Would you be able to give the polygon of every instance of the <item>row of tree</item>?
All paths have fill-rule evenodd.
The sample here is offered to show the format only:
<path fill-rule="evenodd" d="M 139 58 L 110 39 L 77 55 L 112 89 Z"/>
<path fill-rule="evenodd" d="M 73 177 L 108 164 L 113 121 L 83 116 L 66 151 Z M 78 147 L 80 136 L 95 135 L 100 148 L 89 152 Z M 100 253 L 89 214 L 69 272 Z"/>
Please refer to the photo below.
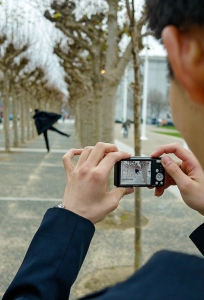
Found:
<path fill-rule="evenodd" d="M 74 110 L 76 131 L 80 140 L 82 147 L 88 145 L 94 145 L 99 141 L 112 143 L 114 139 L 114 119 L 117 88 L 128 62 L 133 58 L 135 79 L 134 88 L 134 115 L 135 137 L 135 154 L 140 156 L 140 102 L 141 88 L 139 51 L 143 48 L 142 39 L 150 32 L 145 32 L 145 10 L 142 8 L 137 19 L 134 0 L 101 0 L 101 7 L 92 10 L 92 1 L 87 2 L 86 12 L 79 9 L 84 1 L 72 0 L 53 0 L 44 12 L 44 18 L 59 32 L 61 37 L 57 43 L 51 43 L 47 46 L 53 48 L 53 55 L 57 56 L 65 75 L 64 79 L 68 87 L 69 95 L 69 104 Z M 9 135 L 9 109 L 11 105 L 13 111 L 14 146 L 18 146 L 19 140 L 22 142 L 35 134 L 31 114 L 34 108 L 41 108 L 59 112 L 66 95 L 64 89 L 60 89 L 60 84 L 55 84 L 48 79 L 46 67 L 30 64 L 33 59 L 33 54 L 29 54 L 29 49 L 35 41 L 29 37 L 21 42 L 17 42 L 10 31 L 16 32 L 18 28 L 14 28 L 7 21 L 0 45 L 3 50 L 3 54 L 0 58 L 1 82 L 0 89 L 4 107 L 5 148 L 8 152 L 10 146 Z M 138 188 L 135 195 L 136 225 L 136 237 L 135 244 L 136 254 L 135 267 L 139 267 L 140 255 L 141 215 L 141 192 Z M 19 117 L 21 126 L 20 139 L 18 132 L 18 121 Z M 28 34 L 33 34 L 27 21 L 26 24 Z M 56 65 L 52 71 L 56 72 Z M 35 51 L 40 51 L 38 46 Z"/>
<path fill-rule="evenodd" d="M 1 19 L 0 26 L 1 31 L 0 36 L 0 101 L 3 105 L 3 116 L 5 143 L 5 150 L 9 151 L 11 146 L 17 147 L 21 144 L 35 136 L 36 132 L 32 116 L 35 108 L 54 111 L 60 113 L 63 105 L 66 93 L 60 89 L 59 84 L 53 84 L 49 79 L 47 68 L 48 63 L 47 59 L 44 64 L 38 62 L 40 54 L 38 53 L 35 58 L 32 50 L 33 44 L 38 44 L 38 37 L 36 38 L 30 24 L 36 25 L 32 14 L 26 17 L 21 11 L 20 1 L 15 2 L 15 6 L 9 10 L 9 4 L 5 2 L 1 2 L 0 7 L 0 15 Z M 11 142 L 11 134 L 9 120 L 9 115 L 13 115 L 13 133 Z M 39 52 L 38 47 L 36 47 L 36 53 Z"/>
<path fill-rule="evenodd" d="M 77 0 L 73 1 L 68 0 L 60 1 L 55 0 L 51 4 L 50 9 L 45 11 L 44 16 L 62 33 L 62 37 L 55 46 L 53 50 L 58 57 L 61 65 L 65 72 L 65 80 L 68 86 L 69 95 L 69 104 L 74 112 L 76 123 L 76 130 L 82 146 L 93 145 L 99 141 L 110 142 L 114 142 L 114 120 L 116 96 L 117 88 L 124 73 L 126 67 L 132 56 L 133 50 L 131 36 L 132 27 L 137 28 L 137 32 L 136 37 L 138 45 L 138 51 L 142 49 L 142 39 L 146 34 L 141 34 L 145 23 L 145 12 L 143 8 L 137 23 L 134 16 L 134 24 L 131 24 L 130 17 L 126 12 L 125 5 L 129 6 L 129 1 L 123 3 L 118 0 L 110 0 L 104 1 L 108 6 L 90 15 L 86 14 L 77 15 L 77 5 L 81 6 Z M 63 96 L 63 92 L 55 88 L 45 79 L 46 71 L 41 67 L 39 72 L 38 68 L 25 67 L 33 58 L 28 55 L 28 50 L 30 46 L 31 40 L 25 40 L 14 42 L 9 34 L 5 30 L 5 34 L 1 39 L 1 47 L 5 50 L 3 55 L 0 59 L 0 66 L 3 73 L 3 86 L 1 83 L 2 95 L 4 100 L 6 123 L 7 121 L 6 112 L 7 114 L 6 103 L 9 107 L 9 101 L 5 99 L 12 99 L 13 103 L 17 102 L 12 97 L 15 93 L 11 95 L 10 87 L 18 86 L 18 90 L 22 90 L 21 94 L 26 94 L 27 90 L 29 95 L 28 100 L 33 93 L 35 98 L 37 93 L 40 97 L 45 98 L 44 94 L 50 94 L 52 95 L 61 94 L 61 99 L 57 98 L 56 101 L 62 105 Z M 124 11 L 125 18 L 119 23 L 119 11 Z M 26 105 L 30 108 L 26 112 L 26 116 L 34 105 L 32 100 L 32 105 Z M 137 52 L 137 68 L 139 68 L 139 58 Z M 9 23 L 5 27 L 9 33 L 10 29 Z M 13 28 L 13 36 L 19 28 Z M 7 136 L 6 149 L 8 150 L 9 145 Z M 26 20 L 25 26 L 29 27 L 28 20 Z M 121 52 L 121 43 L 125 46 Z M 8 136 L 6 128 L 8 124 L 5 124 L 6 135 Z M 124 35 L 128 42 L 124 43 Z M 18 63 L 14 60 L 18 56 Z M 22 37 L 19 32 L 19 39 Z M 140 79 L 138 74 L 138 84 Z M 24 47 L 20 46 L 24 43 Z M 32 93 L 28 92 L 32 89 Z M 15 114 L 15 107 L 13 111 Z"/>
<path fill-rule="evenodd" d="M 121 1 L 117 0 L 107 0 L 108 6 L 108 10 L 99 12 L 90 16 L 84 14 L 76 20 L 76 5 L 74 1 L 67 0 L 60 4 L 55 0 L 50 7 L 54 10 L 54 15 L 46 10 L 45 16 L 59 29 L 68 37 L 69 43 L 68 49 L 59 46 L 55 48 L 55 53 L 63 59 L 62 64 L 67 74 L 66 80 L 69 85 L 70 99 L 70 104 L 74 109 L 76 120 L 76 129 L 82 145 L 94 145 L 97 141 L 114 142 L 114 122 L 116 95 L 117 89 L 126 67 L 132 56 L 132 42 L 130 36 L 130 21 L 126 12 L 126 21 L 119 24 L 118 19 L 118 12 L 123 9 L 125 10 L 125 6 L 121 6 Z M 137 28 L 138 50 L 142 49 L 142 30 L 145 23 L 144 13 L 146 12 L 143 10 L 139 19 L 136 23 L 134 15 L 134 24 Z M 128 42 L 123 52 L 119 48 L 124 35 L 129 36 Z"/>
<path fill-rule="evenodd" d="M 32 116 L 35 108 L 50 110 L 60 112 L 62 104 L 62 96 L 58 90 L 49 88 L 45 86 L 43 70 L 36 68 L 33 72 L 19 76 L 20 71 L 24 68 L 27 63 L 27 59 L 21 59 L 18 65 L 13 63 L 13 58 L 21 53 L 25 49 L 17 50 L 14 48 L 13 44 L 9 44 L 5 51 L 4 58 L 0 60 L 0 67 L 1 71 L 0 76 L 0 84 L 1 98 L 3 101 L 3 117 L 5 141 L 5 150 L 9 152 L 10 146 L 18 147 L 20 143 L 25 143 L 25 140 L 29 140 L 35 136 L 36 132 Z M 10 130 L 9 117 L 12 113 L 13 119 L 13 144 L 10 140 Z"/>

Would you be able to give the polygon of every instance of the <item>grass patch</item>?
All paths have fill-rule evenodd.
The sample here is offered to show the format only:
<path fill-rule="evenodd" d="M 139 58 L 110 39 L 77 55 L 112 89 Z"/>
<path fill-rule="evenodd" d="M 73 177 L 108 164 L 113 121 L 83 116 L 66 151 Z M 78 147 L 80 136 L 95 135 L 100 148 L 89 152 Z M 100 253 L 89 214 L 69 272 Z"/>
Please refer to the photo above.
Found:
<path fill-rule="evenodd" d="M 177 137 L 182 138 L 181 134 L 178 132 L 169 132 L 157 131 L 153 131 L 156 133 L 166 135 Z"/>
<path fill-rule="evenodd" d="M 159 130 L 162 129 L 166 130 L 164 129 L 173 130 L 177 131 L 176 127 L 172 126 L 159 126 L 159 128 L 158 126 Z"/>

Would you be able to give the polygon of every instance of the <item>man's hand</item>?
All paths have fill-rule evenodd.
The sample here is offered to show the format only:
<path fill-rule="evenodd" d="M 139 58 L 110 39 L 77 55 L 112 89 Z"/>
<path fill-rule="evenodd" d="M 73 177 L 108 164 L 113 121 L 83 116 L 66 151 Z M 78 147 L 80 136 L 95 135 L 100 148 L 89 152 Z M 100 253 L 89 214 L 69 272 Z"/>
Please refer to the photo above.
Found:
<path fill-rule="evenodd" d="M 165 186 L 156 188 L 155 195 L 157 196 L 161 196 L 166 188 L 172 185 L 177 185 L 180 191 L 182 197 L 186 204 L 191 208 L 197 211 L 204 216 L 204 172 L 200 164 L 194 154 L 187 150 L 177 143 L 174 143 L 159 147 L 153 154 L 152 152 L 152 157 L 156 157 L 160 156 L 164 154 L 168 154 L 172 153 L 176 155 L 181 161 L 177 163 L 171 158 L 168 156 L 164 156 L 162 159 L 162 163 L 166 171 Z"/>
<path fill-rule="evenodd" d="M 129 158 L 131 155 L 125 152 L 119 151 L 115 145 L 104 143 L 97 143 L 95 147 L 87 147 L 83 149 L 72 149 L 68 151 L 63 158 L 63 162 L 65 169 L 67 178 L 67 182 L 62 204 L 69 210 L 90 220 L 94 224 L 95 224 L 103 219 L 111 212 L 117 208 L 119 201 L 123 196 L 134 192 L 133 188 L 125 189 L 127 188 L 116 188 L 109 192 L 107 190 L 107 182 L 108 176 L 115 163 L 120 160 Z M 73 157 L 77 155 L 81 155 L 75 167 L 72 161 Z"/>

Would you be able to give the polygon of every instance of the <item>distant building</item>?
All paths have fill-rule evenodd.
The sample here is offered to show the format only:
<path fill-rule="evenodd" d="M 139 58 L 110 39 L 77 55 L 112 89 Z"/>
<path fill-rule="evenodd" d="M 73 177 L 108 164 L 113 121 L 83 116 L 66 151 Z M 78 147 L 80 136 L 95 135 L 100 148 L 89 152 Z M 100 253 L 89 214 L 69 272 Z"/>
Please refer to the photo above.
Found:
<path fill-rule="evenodd" d="M 170 109 L 168 103 L 169 80 L 168 75 L 168 70 L 166 58 L 165 56 L 149 56 L 148 59 L 149 63 L 148 74 L 148 102 L 147 109 L 147 122 L 151 122 L 151 119 L 155 118 L 157 119 L 159 118 L 166 119 Z M 133 90 L 134 74 L 133 65 L 131 61 L 128 66 L 127 84 L 127 116 L 130 120 L 134 120 L 133 111 L 134 107 L 133 102 Z M 123 77 L 120 84 L 118 88 L 116 104 L 115 117 L 116 120 L 123 121 L 123 110 L 124 94 L 125 78 Z M 143 95 L 143 86 L 144 68 L 144 64 L 145 56 L 140 56 L 142 62 L 140 69 L 141 73 L 142 89 L 142 97 Z"/>

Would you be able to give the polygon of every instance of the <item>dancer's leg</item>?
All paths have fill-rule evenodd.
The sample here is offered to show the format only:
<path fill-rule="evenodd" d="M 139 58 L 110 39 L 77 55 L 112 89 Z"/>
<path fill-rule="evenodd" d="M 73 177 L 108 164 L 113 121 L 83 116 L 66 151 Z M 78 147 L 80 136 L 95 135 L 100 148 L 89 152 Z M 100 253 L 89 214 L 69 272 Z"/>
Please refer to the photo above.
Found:
<path fill-rule="evenodd" d="M 49 148 L 49 142 L 47 132 L 47 130 L 43 132 L 44 137 L 46 145 L 46 146 L 48 153 L 50 149 Z"/>
<path fill-rule="evenodd" d="M 48 130 L 54 131 L 64 136 L 65 136 L 69 137 L 71 135 L 61 132 L 63 131 L 60 131 L 54 127 L 52 126 L 48 128 L 50 129 Z"/>

